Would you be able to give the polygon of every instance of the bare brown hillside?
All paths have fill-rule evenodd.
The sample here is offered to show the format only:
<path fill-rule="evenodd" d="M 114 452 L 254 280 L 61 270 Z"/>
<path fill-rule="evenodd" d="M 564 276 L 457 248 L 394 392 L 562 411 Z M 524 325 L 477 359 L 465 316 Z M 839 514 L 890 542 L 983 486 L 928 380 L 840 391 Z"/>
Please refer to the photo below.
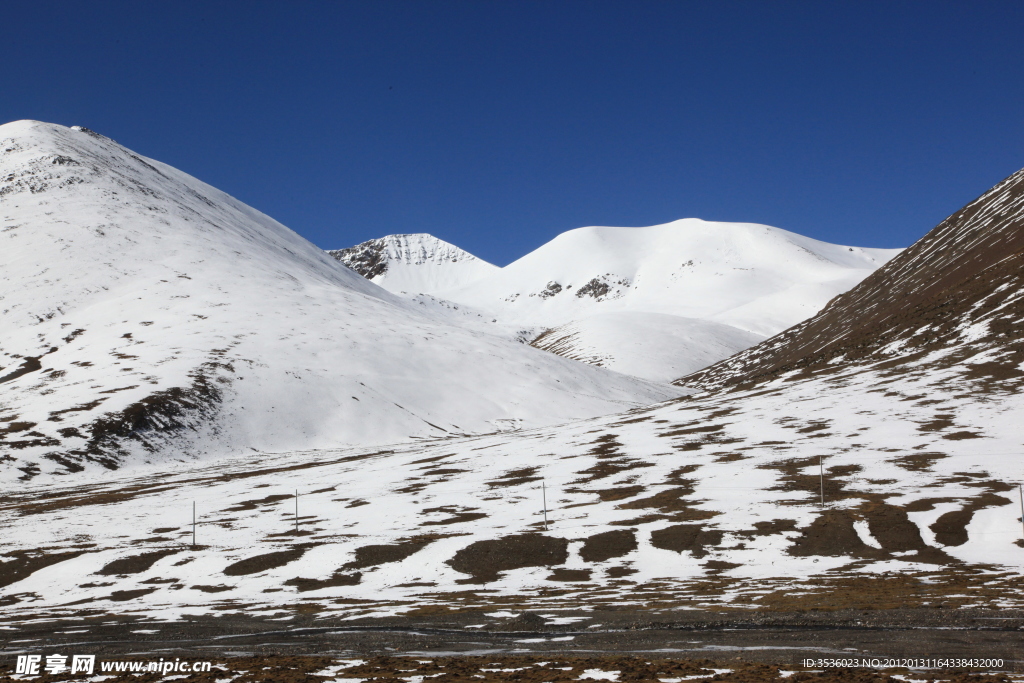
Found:
<path fill-rule="evenodd" d="M 1002 359 L 989 359 L 987 371 L 992 376 L 1014 375 L 1014 367 L 1023 360 L 1020 340 L 1024 305 L 1020 300 L 1024 254 L 1024 170 L 1018 171 L 938 225 L 915 244 L 846 293 L 835 298 L 816 316 L 739 354 L 678 380 L 676 384 L 712 389 L 756 384 L 792 371 L 817 372 L 841 364 L 917 356 L 922 358 L 945 348 L 945 363 L 966 359 L 988 348 L 998 353 Z"/>

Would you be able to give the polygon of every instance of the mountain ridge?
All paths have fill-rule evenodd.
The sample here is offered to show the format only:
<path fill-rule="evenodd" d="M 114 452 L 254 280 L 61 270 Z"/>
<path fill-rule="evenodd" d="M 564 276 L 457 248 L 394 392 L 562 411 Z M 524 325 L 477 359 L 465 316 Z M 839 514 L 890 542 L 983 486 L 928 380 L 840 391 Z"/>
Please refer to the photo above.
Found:
<path fill-rule="evenodd" d="M 852 286 L 899 251 L 833 245 L 765 225 L 683 219 L 662 225 L 636 228 L 588 227 L 567 231 L 507 266 L 474 274 L 470 283 L 443 287 L 436 260 L 409 257 L 410 249 L 401 246 L 406 236 L 386 237 L 351 248 L 368 262 L 364 275 L 396 262 L 406 275 L 403 281 L 386 282 L 387 272 L 370 276 L 393 292 L 411 296 L 424 291 L 421 303 L 454 312 L 480 329 L 513 338 L 528 338 L 537 348 L 655 381 L 668 381 L 729 356 L 812 315 L 836 295 Z M 644 336 L 625 334 L 609 322 L 629 318 L 642 323 Z"/>

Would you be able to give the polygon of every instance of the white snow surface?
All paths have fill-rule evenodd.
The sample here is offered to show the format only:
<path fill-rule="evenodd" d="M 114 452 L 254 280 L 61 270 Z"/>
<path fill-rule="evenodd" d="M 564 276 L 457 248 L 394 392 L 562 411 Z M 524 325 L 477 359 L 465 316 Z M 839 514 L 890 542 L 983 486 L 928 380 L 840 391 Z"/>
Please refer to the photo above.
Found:
<path fill-rule="evenodd" d="M 490 267 L 473 270 L 470 283 L 446 286 L 445 282 L 462 278 L 469 265 L 484 263 L 429 235 L 400 235 L 381 238 L 378 248 L 386 251 L 389 271 L 373 280 L 393 292 L 409 295 L 424 294 L 462 306 L 493 325 L 492 332 L 514 338 L 523 330 L 549 330 L 562 341 L 556 353 L 655 381 L 672 380 L 723 359 L 815 314 L 831 299 L 851 288 L 902 250 L 874 249 L 830 244 L 766 225 L 704 221 L 690 218 L 650 227 L 587 227 L 569 231 L 503 268 Z"/>
<path fill-rule="evenodd" d="M 577 360 L 612 369 L 624 373 L 657 381 L 670 382 L 760 342 L 762 336 L 721 323 L 666 314 L 641 311 L 617 311 L 590 315 L 552 329 L 533 342 L 535 346 Z"/>
<path fill-rule="evenodd" d="M 450 319 L 366 281 L 284 226 L 218 190 L 160 162 L 144 158 L 91 131 L 20 120 L 0 127 L 0 423 L 3 478 L 138 464 L 248 452 L 331 447 L 488 432 L 507 425 L 538 426 L 622 410 L 679 395 L 679 390 L 588 366 L 453 324 Z M 171 401 L 170 412 L 146 407 Z"/>

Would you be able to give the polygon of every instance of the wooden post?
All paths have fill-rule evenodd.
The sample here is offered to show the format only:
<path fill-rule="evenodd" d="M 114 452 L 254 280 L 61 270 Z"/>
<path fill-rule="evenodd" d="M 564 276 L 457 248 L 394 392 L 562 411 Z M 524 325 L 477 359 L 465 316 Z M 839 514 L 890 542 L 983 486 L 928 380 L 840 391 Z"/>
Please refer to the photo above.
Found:
<path fill-rule="evenodd" d="M 1019 488 L 1021 503 L 1021 511 L 1022 515 L 1021 519 L 1022 527 L 1022 532 L 1024 532 L 1024 485 L 1019 484 Z"/>
<path fill-rule="evenodd" d="M 546 511 L 546 486 L 544 481 L 542 478 L 542 497 L 543 503 L 544 525 L 545 531 L 549 530 L 548 529 L 548 523 Z"/>
<path fill-rule="evenodd" d="M 820 503 L 822 510 L 824 507 L 824 488 L 823 469 L 822 456 L 819 455 L 819 463 L 820 485 Z"/>

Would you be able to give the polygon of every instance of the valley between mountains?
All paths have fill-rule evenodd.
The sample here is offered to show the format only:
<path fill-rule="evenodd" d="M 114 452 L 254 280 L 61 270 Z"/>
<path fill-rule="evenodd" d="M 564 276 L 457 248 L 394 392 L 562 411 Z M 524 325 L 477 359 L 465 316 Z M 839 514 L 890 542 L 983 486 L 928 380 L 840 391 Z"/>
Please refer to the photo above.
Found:
<path fill-rule="evenodd" d="M 711 613 L 750 623 L 826 611 L 853 623 L 867 610 L 885 611 L 887 622 L 950 626 L 966 615 L 1019 615 L 1023 605 L 1021 388 L 1024 383 L 1024 171 L 1010 177 L 901 252 L 829 245 L 765 226 L 684 221 L 650 228 L 583 228 L 500 270 L 428 236 L 392 236 L 345 253 L 323 253 L 278 223 L 180 172 L 139 156 L 92 132 L 30 121 L 0 126 L 3 281 L 0 395 L 4 496 L 0 502 L 0 626 L 79 620 L 94 629 L 106 622 L 321 624 L 442 623 L 459 630 L 534 630 L 675 623 Z"/>

